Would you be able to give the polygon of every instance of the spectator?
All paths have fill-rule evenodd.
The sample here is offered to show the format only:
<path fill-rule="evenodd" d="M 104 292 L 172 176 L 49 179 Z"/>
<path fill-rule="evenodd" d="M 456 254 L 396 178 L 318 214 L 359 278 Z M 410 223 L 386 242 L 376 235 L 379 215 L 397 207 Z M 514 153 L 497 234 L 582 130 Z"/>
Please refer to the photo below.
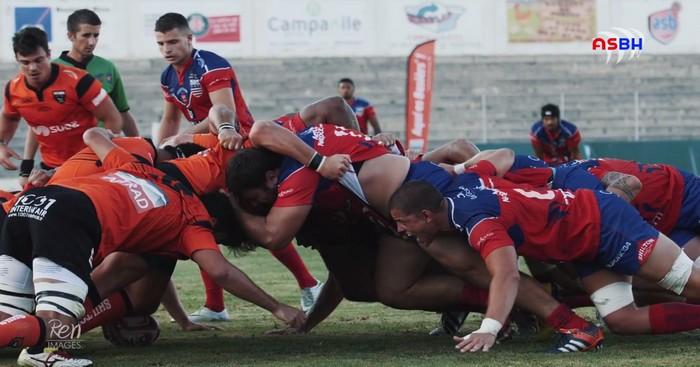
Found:
<path fill-rule="evenodd" d="M 372 125 L 373 133 L 378 134 L 382 132 L 373 106 L 367 101 L 363 99 L 354 97 L 355 86 L 353 81 L 348 78 L 343 78 L 338 83 L 338 91 L 340 95 L 352 109 L 355 114 L 358 121 L 361 132 L 368 135 L 368 122 Z"/>
<path fill-rule="evenodd" d="M 541 115 L 542 119 L 534 123 L 531 129 L 530 138 L 536 156 L 551 165 L 559 165 L 574 160 L 581 159 L 579 144 L 581 140 L 581 135 L 576 126 L 565 120 L 560 120 L 560 111 L 558 106 L 553 104 L 547 104 L 541 107 Z"/>

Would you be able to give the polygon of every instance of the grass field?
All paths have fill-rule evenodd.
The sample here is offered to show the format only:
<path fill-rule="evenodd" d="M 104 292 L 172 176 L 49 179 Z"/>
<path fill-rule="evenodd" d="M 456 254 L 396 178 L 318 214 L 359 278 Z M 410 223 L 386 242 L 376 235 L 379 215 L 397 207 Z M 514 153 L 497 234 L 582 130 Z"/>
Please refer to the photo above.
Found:
<path fill-rule="evenodd" d="M 605 348 L 601 352 L 558 356 L 543 353 L 551 341 L 525 337 L 517 337 L 489 353 L 463 355 L 454 351 L 452 341 L 447 337 L 430 337 L 426 334 L 437 323 L 438 317 L 435 313 L 391 310 L 378 304 L 342 303 L 336 312 L 309 335 L 299 336 L 265 336 L 264 332 L 276 326 L 273 318 L 265 311 L 227 296 L 227 304 L 234 321 L 217 325 L 223 326 L 225 330 L 186 333 L 167 321 L 169 317 L 161 310 L 156 314 L 162 329 L 161 337 L 155 345 L 145 348 L 115 348 L 104 340 L 99 329 L 83 336 L 84 349 L 78 355 L 92 358 L 97 366 L 365 366 L 558 366 L 692 366 L 700 365 L 700 334 L 692 333 L 670 336 L 621 337 L 608 335 Z M 287 270 L 265 251 L 258 251 L 241 258 L 233 258 L 234 262 L 242 268 L 257 282 L 276 297 L 292 304 L 298 304 L 299 296 L 296 284 Z M 197 309 L 203 300 L 204 292 L 197 270 L 193 263 L 181 262 L 176 271 L 175 278 L 187 310 Z M 314 251 L 299 249 L 316 276 L 325 279 L 324 266 Z M 9 349 L 0 350 L 0 366 L 14 365 L 18 351 Z M 464 330 L 477 328 L 479 322 L 477 316 L 470 316 Z"/>

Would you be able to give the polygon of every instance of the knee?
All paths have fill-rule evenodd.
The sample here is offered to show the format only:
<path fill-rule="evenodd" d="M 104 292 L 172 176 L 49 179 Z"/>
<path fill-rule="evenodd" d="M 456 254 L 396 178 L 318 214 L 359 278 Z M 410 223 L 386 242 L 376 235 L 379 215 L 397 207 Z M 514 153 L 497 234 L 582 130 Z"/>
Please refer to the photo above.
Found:
<path fill-rule="evenodd" d="M 642 312 L 642 311 L 633 306 L 629 306 L 610 314 L 603 318 L 604 321 L 610 331 L 616 334 L 624 335 L 639 334 L 640 332 L 639 327 L 640 323 L 635 321 L 636 312 Z"/>
<path fill-rule="evenodd" d="M 392 308 L 399 309 L 406 309 L 410 308 L 406 298 L 406 291 L 396 287 L 386 286 L 378 286 L 376 290 L 377 297 L 380 302 L 385 305 Z"/>
<path fill-rule="evenodd" d="M 450 157 L 459 158 L 459 161 L 466 161 L 478 153 L 479 153 L 479 149 L 473 143 L 468 140 L 464 138 L 459 138 L 449 143 L 448 147 L 450 155 Z"/>

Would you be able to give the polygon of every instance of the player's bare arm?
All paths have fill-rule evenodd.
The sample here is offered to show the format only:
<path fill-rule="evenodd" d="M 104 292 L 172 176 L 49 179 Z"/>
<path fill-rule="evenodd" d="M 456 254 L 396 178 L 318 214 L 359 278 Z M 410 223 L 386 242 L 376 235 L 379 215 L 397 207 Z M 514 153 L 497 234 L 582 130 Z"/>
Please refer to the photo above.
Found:
<path fill-rule="evenodd" d="M 12 162 L 11 158 L 20 159 L 20 156 L 8 146 L 16 131 L 19 124 L 19 118 L 9 117 L 4 114 L 0 114 L 0 165 L 9 170 L 15 170 L 18 168 L 15 163 Z"/>
<path fill-rule="evenodd" d="M 112 142 L 113 135 L 109 130 L 97 127 L 85 131 L 83 135 L 83 139 L 86 145 L 90 147 L 97 156 L 103 161 L 111 151 L 118 146 Z"/>
<path fill-rule="evenodd" d="M 513 306 L 517 295 L 520 278 L 517 266 L 517 255 L 513 246 L 507 246 L 495 250 L 485 258 L 486 265 L 492 277 L 489 288 L 489 299 L 487 311 L 479 329 L 462 338 L 453 337 L 457 343 L 456 348 L 463 352 L 488 351 L 494 344 L 497 336 Z"/>
<path fill-rule="evenodd" d="M 499 149 L 481 151 L 458 168 L 459 164 L 455 166 L 455 173 L 463 173 L 466 168 L 483 160 L 487 160 L 493 164 L 496 168 L 497 176 L 502 178 L 514 164 L 515 154 L 513 150 L 506 148 Z"/>
<path fill-rule="evenodd" d="M 213 250 L 204 249 L 195 252 L 192 256 L 192 260 L 196 262 L 200 268 L 207 272 L 215 281 L 219 285 L 235 296 L 252 303 L 270 312 L 277 318 L 293 327 L 300 327 L 305 321 L 305 316 L 301 311 L 285 304 L 279 302 L 256 285 L 248 276 L 226 260 L 220 252 Z"/>
<path fill-rule="evenodd" d="M 207 129 L 210 125 L 218 135 L 219 141 L 223 148 L 231 150 L 239 149 L 242 145 L 243 139 L 238 130 L 235 118 L 235 110 L 225 103 L 216 103 L 210 108 L 207 120 L 210 122 L 208 124 L 200 123 Z M 225 92 L 228 91 L 231 95 L 231 88 L 224 88 L 211 93 L 210 95 L 217 95 L 219 100 L 227 97 Z M 233 97 L 231 96 L 231 101 Z"/>
<path fill-rule="evenodd" d="M 280 249 L 288 245 L 302 226 L 311 209 L 311 205 L 307 205 L 288 207 L 273 207 L 266 217 L 258 216 L 248 213 L 235 206 L 238 212 L 241 223 L 249 237 L 256 243 L 270 250 Z"/>
<path fill-rule="evenodd" d="M 326 123 L 344 127 L 355 130 L 359 130 L 359 125 L 356 116 L 349 105 L 345 101 L 342 97 L 336 96 L 332 96 L 314 102 L 301 109 L 299 113 L 306 126 L 311 126 Z"/>
<path fill-rule="evenodd" d="M 314 169 L 325 178 L 336 180 L 343 176 L 349 168 L 351 163 L 350 156 L 346 154 L 336 154 L 328 157 L 324 157 L 320 155 L 312 148 L 306 144 L 297 136 L 290 131 L 282 127 L 271 121 L 259 121 L 254 124 L 249 136 L 250 139 L 255 146 L 264 148 L 279 154 L 290 157 L 307 166 Z"/>
<path fill-rule="evenodd" d="M 635 176 L 613 171 L 605 174 L 601 181 L 606 187 L 606 190 L 614 193 L 627 202 L 631 202 L 642 190 L 642 182 Z"/>
<path fill-rule="evenodd" d="M 177 107 L 173 103 L 167 102 L 164 102 L 163 113 L 160 124 L 159 128 L 158 137 L 158 141 L 161 142 L 170 137 L 176 135 L 179 129 L 181 114 Z"/>
<path fill-rule="evenodd" d="M 104 98 L 102 102 L 96 107 L 93 113 L 97 119 L 104 122 L 105 128 L 111 131 L 116 134 L 121 132 L 122 128 L 122 117 L 116 108 L 114 104 L 110 98 Z"/>
<path fill-rule="evenodd" d="M 139 136 L 139 132 L 136 121 L 130 111 L 127 111 L 119 113 L 122 119 L 122 130 L 125 136 L 130 137 L 134 137 Z"/>
<path fill-rule="evenodd" d="M 578 143 L 576 146 L 571 148 L 571 159 L 574 160 L 581 160 L 582 158 L 580 150 Z"/>

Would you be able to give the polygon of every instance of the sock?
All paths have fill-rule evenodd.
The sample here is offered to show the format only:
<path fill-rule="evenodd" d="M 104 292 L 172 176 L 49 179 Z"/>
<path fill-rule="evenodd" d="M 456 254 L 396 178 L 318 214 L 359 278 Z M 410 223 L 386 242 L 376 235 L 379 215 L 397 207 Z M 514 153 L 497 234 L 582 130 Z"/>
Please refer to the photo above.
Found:
<path fill-rule="evenodd" d="M 651 328 L 653 334 L 664 334 L 691 330 L 700 328 L 700 306 L 696 305 L 681 303 L 662 303 L 649 306 L 649 316 Z"/>
<path fill-rule="evenodd" d="M 222 312 L 225 308 L 223 289 L 204 271 L 200 271 L 201 276 L 205 287 L 206 296 L 205 305 L 207 308 L 215 312 Z"/>
<path fill-rule="evenodd" d="M 302 259 L 294 247 L 294 245 L 290 243 L 286 247 L 279 249 L 270 251 L 278 260 L 280 262 L 285 265 L 294 276 L 297 281 L 300 288 L 308 288 L 317 285 L 317 280 L 311 275 Z"/>
<path fill-rule="evenodd" d="M 545 323 L 555 330 L 562 329 L 571 329 L 584 328 L 590 325 L 590 323 L 573 312 L 570 308 L 563 304 L 561 304 L 546 318 Z"/>
<path fill-rule="evenodd" d="M 122 318 L 132 309 L 131 303 L 129 298 L 125 291 L 120 291 L 112 294 L 93 307 L 93 305 L 89 298 L 85 300 L 85 316 L 80 320 L 81 332 L 84 333 L 97 327 Z"/>
<path fill-rule="evenodd" d="M 468 311 L 485 312 L 488 304 L 488 297 L 489 295 L 488 290 L 484 289 L 477 288 L 470 285 L 465 284 L 462 290 L 462 300 Z"/>
<path fill-rule="evenodd" d="M 42 346 L 45 338 L 45 325 L 41 319 L 32 315 L 16 315 L 2 321 L 0 321 L 0 348 L 5 347 L 12 347 L 17 348 L 30 347 L 38 345 Z"/>

